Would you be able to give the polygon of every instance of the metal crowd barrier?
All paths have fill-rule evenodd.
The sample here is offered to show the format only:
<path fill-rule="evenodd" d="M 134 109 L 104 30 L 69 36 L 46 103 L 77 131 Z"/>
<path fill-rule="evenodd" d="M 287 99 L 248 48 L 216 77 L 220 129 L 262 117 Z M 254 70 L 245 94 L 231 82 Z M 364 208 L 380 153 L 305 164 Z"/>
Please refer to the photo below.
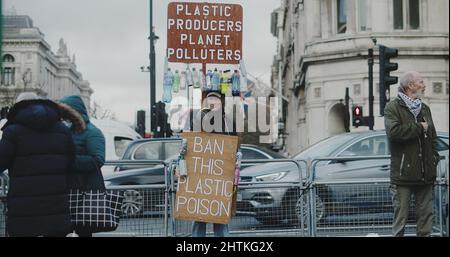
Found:
<path fill-rule="evenodd" d="M 290 181 L 276 182 L 259 182 L 251 181 L 249 182 L 241 181 L 238 187 L 238 195 L 251 194 L 255 190 L 259 191 L 260 196 L 259 200 L 264 201 L 264 197 L 270 202 L 270 192 L 275 195 L 286 192 L 291 192 L 284 197 L 284 202 L 293 204 L 293 206 L 286 204 L 275 206 L 268 204 L 268 209 L 261 208 L 261 212 L 263 216 L 258 216 L 257 212 L 253 211 L 241 211 L 246 207 L 241 205 L 239 199 L 237 203 L 237 212 L 232 218 L 229 224 L 229 230 L 230 236 L 307 236 L 308 231 L 306 228 L 308 216 L 304 211 L 304 207 L 296 209 L 295 206 L 300 198 L 300 203 L 304 202 L 305 195 L 303 194 L 305 178 L 304 177 L 307 173 L 307 163 L 304 161 L 299 161 L 288 159 L 278 159 L 274 160 L 243 160 L 242 164 L 288 163 L 293 163 L 298 171 L 298 175 L 296 179 Z M 172 235 L 177 236 L 190 236 L 193 222 L 172 219 Z M 175 184 L 172 176 L 172 197 L 171 202 L 175 204 Z M 212 230 L 213 224 L 207 224 L 207 235 L 213 234 Z M 241 172 L 241 177 L 245 177 L 245 168 Z M 305 164 L 303 170 L 301 164 Z M 171 210 L 175 210 L 173 204 Z M 265 196 L 260 194 L 266 193 Z M 245 209 L 251 209 L 250 207 Z"/>
<path fill-rule="evenodd" d="M 309 187 L 310 236 L 391 236 L 393 214 L 392 197 L 389 189 L 390 183 L 389 178 L 369 179 L 337 179 L 329 180 L 316 178 L 316 170 L 318 162 L 329 161 L 335 161 L 342 162 L 360 160 L 390 159 L 390 156 L 366 156 L 362 157 L 351 157 L 321 158 L 313 159 L 311 167 L 311 183 Z M 434 208 L 434 219 L 432 235 L 439 236 L 448 236 L 448 201 L 448 177 L 437 177 L 435 185 L 434 200 L 433 204 Z M 414 201 L 413 200 L 409 210 L 409 215 L 405 233 L 407 235 L 415 235 L 415 213 Z M 439 170 L 445 168 L 448 175 L 448 167 L 445 162 L 441 161 L 438 165 Z M 444 195 L 447 195 L 446 200 Z"/>
<path fill-rule="evenodd" d="M 444 207 L 443 220 L 445 222 L 445 226 L 444 226 L 447 238 L 449 235 L 449 199 L 450 201 L 449 192 L 449 157 L 447 156 L 446 155 L 444 161 L 441 160 L 439 164 L 441 168 L 445 169 L 444 185 L 442 186 L 444 187 L 446 192 L 441 196 L 446 197 L 442 202 L 446 203 Z"/>
<path fill-rule="evenodd" d="M 107 185 L 106 189 L 121 190 L 124 196 L 124 201 L 122 207 L 122 214 L 118 229 L 112 232 L 94 234 L 98 236 L 140 237 L 165 237 L 169 236 L 169 214 L 170 214 L 168 198 L 169 199 L 168 167 L 170 163 L 160 160 L 127 160 L 125 161 L 107 161 L 104 165 L 123 165 L 138 166 L 163 165 L 164 169 L 164 184 L 134 185 Z"/>
<path fill-rule="evenodd" d="M 318 180 L 316 174 L 318 163 L 325 161 L 345 161 L 387 159 L 391 156 L 367 156 L 363 157 L 318 158 L 311 161 L 286 159 L 278 160 L 243 160 L 243 164 L 286 163 L 294 163 L 289 165 L 291 172 L 298 169 L 298 176 L 294 180 L 265 182 L 241 181 L 238 188 L 238 198 L 240 194 L 243 199 L 237 201 L 237 214 L 233 216 L 229 225 L 230 236 L 365 236 L 369 235 L 391 236 L 392 219 L 393 215 L 392 201 L 389 189 L 389 178 L 372 179 Z M 121 190 L 125 197 L 120 224 L 117 230 L 113 232 L 95 234 L 95 236 L 152 236 L 156 237 L 179 236 L 191 236 L 192 222 L 175 220 L 173 214 L 176 190 L 176 184 L 173 172 L 174 162 L 156 161 L 108 161 L 105 165 L 134 165 L 139 166 L 164 165 L 164 183 L 149 185 L 107 185 L 108 189 Z M 437 179 L 435 188 L 433 236 L 448 236 L 448 206 L 449 192 L 448 157 L 439 163 L 440 174 L 445 174 Z M 5 213 L 5 200 L 8 182 L 7 176 L 2 175 L 0 179 L 0 236 L 6 236 Z M 415 235 L 414 212 L 411 208 L 406 234 Z M 208 235 L 212 234 L 212 225 L 208 225 Z M 241 177 L 246 178 L 244 169 L 241 173 Z"/>

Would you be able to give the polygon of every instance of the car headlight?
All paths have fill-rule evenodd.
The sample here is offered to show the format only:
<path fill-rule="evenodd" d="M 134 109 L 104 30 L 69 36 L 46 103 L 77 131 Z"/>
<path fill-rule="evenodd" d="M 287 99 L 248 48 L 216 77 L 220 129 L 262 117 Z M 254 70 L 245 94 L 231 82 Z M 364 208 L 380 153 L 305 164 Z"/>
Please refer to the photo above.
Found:
<path fill-rule="evenodd" d="M 260 182 L 275 181 L 279 180 L 284 177 L 287 173 L 288 172 L 276 172 L 278 173 L 273 173 L 257 176 L 255 177 L 256 181 Z"/>
<path fill-rule="evenodd" d="M 105 187 L 107 187 L 111 185 L 112 183 L 109 181 L 104 181 Z"/>

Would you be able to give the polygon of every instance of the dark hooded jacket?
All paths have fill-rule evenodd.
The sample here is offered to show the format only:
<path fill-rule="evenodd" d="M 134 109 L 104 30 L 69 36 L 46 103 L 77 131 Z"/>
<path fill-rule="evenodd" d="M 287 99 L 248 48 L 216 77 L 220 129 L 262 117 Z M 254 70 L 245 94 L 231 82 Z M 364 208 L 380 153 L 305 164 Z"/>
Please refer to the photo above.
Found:
<path fill-rule="evenodd" d="M 17 103 L 10 111 L 7 117 L 8 121 L 2 129 L 3 133 L 0 143 L 0 173 L 7 169 L 10 179 L 7 201 L 7 231 L 10 236 L 58 236 L 68 234 L 72 229 L 70 220 L 68 196 L 68 176 L 74 161 L 74 146 L 70 130 L 60 121 L 61 117 L 57 105 L 49 100 L 30 100 Z"/>
<path fill-rule="evenodd" d="M 202 122 L 210 122 L 211 127 L 212 131 L 209 133 L 219 134 L 238 137 L 238 142 L 237 149 L 240 149 L 239 135 L 236 128 L 237 128 L 235 120 L 232 120 L 223 113 L 222 110 L 218 111 L 219 113 L 212 111 L 208 108 L 204 108 L 196 111 L 190 109 L 189 116 L 190 114 L 189 126 L 184 129 L 196 132 L 203 131 L 203 126 Z M 232 203 L 232 215 L 234 216 L 236 213 L 237 193 L 236 189 L 233 194 Z M 221 123 L 220 123 L 215 126 L 215 117 L 221 117 L 222 119 Z"/>
<path fill-rule="evenodd" d="M 197 131 L 203 131 L 203 126 L 202 121 L 209 121 L 212 129 L 211 133 L 213 133 L 233 136 L 238 136 L 236 128 L 236 123 L 234 120 L 230 120 L 223 112 L 218 114 L 215 113 L 208 108 L 204 108 L 196 111 L 190 109 L 189 127 L 185 127 L 186 130 Z M 222 117 L 221 123 L 214 127 L 214 120 L 215 116 Z M 216 131 L 216 126 L 218 128 Z"/>
<path fill-rule="evenodd" d="M 70 120 L 72 123 L 71 128 L 76 148 L 75 170 L 74 174 L 70 179 L 70 188 L 87 189 L 105 189 L 103 176 L 100 168 L 104 165 L 105 159 L 105 139 L 103 133 L 95 126 L 90 122 L 85 104 L 79 96 L 68 96 L 60 100 L 60 108 L 62 111 L 64 119 Z M 77 124 L 81 123 L 85 123 L 85 129 L 78 129 Z"/>
<path fill-rule="evenodd" d="M 438 140 L 430 109 L 427 105 L 423 103 L 421 111 L 416 119 L 402 99 L 398 97 L 385 106 L 385 125 L 391 151 L 391 183 L 398 185 L 416 185 L 433 184 L 436 179 L 436 167 L 439 161 L 439 155 L 437 149 Z M 426 120 L 429 125 L 426 135 L 420 123 Z"/>

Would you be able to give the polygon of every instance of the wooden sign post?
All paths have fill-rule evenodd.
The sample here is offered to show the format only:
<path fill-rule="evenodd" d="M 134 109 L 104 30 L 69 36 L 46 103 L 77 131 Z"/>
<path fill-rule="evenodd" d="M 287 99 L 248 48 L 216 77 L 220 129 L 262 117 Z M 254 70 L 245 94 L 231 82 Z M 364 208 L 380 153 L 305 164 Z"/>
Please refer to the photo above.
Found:
<path fill-rule="evenodd" d="M 200 132 L 185 132 L 182 137 L 187 139 L 187 152 L 185 155 L 187 170 L 187 176 L 183 176 L 178 179 L 178 184 L 175 203 L 175 218 L 183 220 L 209 222 L 213 223 L 228 224 L 231 217 L 232 211 L 233 186 L 236 160 L 235 154 L 237 150 L 238 142 L 238 137 Z"/>

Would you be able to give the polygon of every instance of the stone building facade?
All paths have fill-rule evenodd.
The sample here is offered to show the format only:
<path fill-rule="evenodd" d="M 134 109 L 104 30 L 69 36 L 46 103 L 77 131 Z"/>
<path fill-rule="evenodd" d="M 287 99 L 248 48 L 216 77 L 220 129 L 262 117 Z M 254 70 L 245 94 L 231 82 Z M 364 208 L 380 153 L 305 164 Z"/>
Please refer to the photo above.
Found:
<path fill-rule="evenodd" d="M 33 26 L 33 22 L 31 18 L 25 15 L 4 15 L 3 22 L 2 57 L 0 96 L 0 107 L 11 106 L 18 94 L 24 91 L 35 91 L 39 96 L 53 100 L 57 100 L 66 95 L 80 95 L 88 107 L 93 91 L 88 81 L 84 80 L 81 73 L 77 71 L 77 67 L 75 61 L 75 56 L 69 57 L 69 55 L 66 44 L 62 38 L 59 42 L 58 52 L 52 53 L 50 45 L 44 40 L 44 35 L 38 28 Z"/>
<path fill-rule="evenodd" d="M 423 101 L 431 107 L 437 130 L 449 132 L 449 76 L 448 67 L 449 45 L 449 25 L 448 14 L 449 2 L 444 0 L 281 0 L 281 7 L 272 13 L 272 34 L 278 38 L 278 48 L 272 68 L 272 87 L 281 89 L 288 101 L 283 101 L 283 121 L 285 125 L 285 150 L 293 154 L 326 137 L 345 132 L 343 107 L 346 87 L 350 89 L 350 105 L 363 105 L 364 116 L 368 115 L 369 100 L 368 87 L 368 49 L 373 47 L 375 56 L 374 75 L 374 99 L 375 129 L 384 129 L 384 118 L 379 116 L 378 63 L 378 46 L 373 44 L 373 38 L 379 44 L 398 49 L 399 56 L 391 60 L 399 64 L 399 69 L 391 74 L 400 78 L 405 71 L 415 70 L 423 74 L 427 89 Z M 392 85 L 391 90 L 391 98 L 397 95 L 397 85 Z M 367 130 L 367 127 L 354 128 L 350 126 L 351 131 Z"/>

